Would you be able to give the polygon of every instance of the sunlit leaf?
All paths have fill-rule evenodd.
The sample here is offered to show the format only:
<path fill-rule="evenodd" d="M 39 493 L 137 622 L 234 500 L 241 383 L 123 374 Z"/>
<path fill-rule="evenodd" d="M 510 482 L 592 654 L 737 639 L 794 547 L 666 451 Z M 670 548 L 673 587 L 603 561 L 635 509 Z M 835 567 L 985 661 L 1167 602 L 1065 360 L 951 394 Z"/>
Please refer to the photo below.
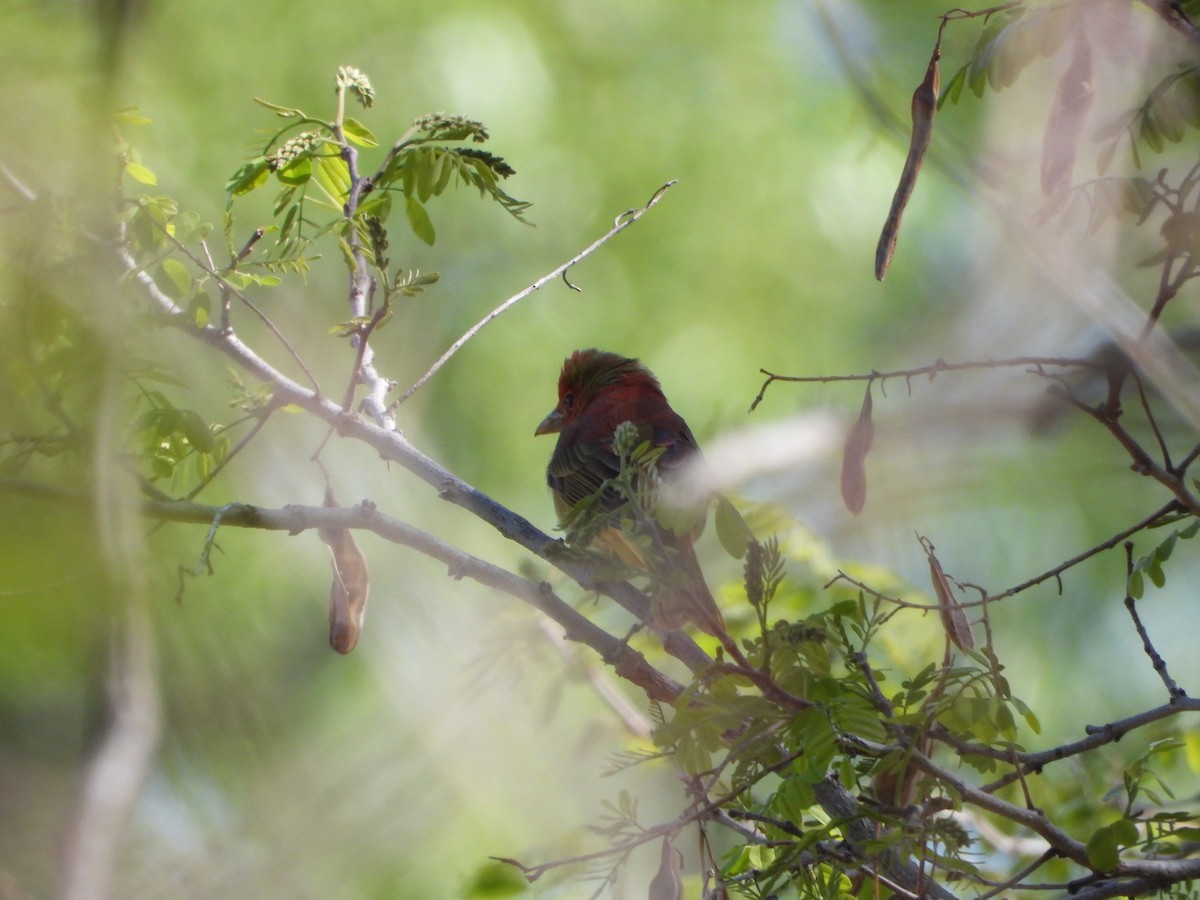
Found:
<path fill-rule="evenodd" d="M 429 245 L 434 245 L 436 234 L 431 220 L 423 204 L 416 197 L 409 197 L 406 202 L 406 213 L 408 221 L 413 232 L 419 239 Z"/>
<path fill-rule="evenodd" d="M 264 157 L 260 157 L 245 164 L 236 171 L 226 183 L 225 190 L 234 197 L 244 195 L 265 183 L 269 175 L 268 160 Z"/>
<path fill-rule="evenodd" d="M 128 162 L 124 168 L 125 172 L 133 179 L 143 184 L 150 185 L 157 185 L 157 177 L 150 169 L 138 163 Z"/>
<path fill-rule="evenodd" d="M 276 173 L 276 177 L 282 184 L 294 187 L 300 186 L 308 182 L 313 174 L 313 162 L 310 156 L 300 156 L 290 162 Z"/>
<path fill-rule="evenodd" d="M 348 140 L 362 147 L 371 148 L 379 146 L 379 142 L 375 135 L 364 125 L 355 118 L 348 116 L 343 120 L 343 130 Z"/>
<path fill-rule="evenodd" d="M 168 280 L 167 292 L 175 299 L 181 299 L 187 297 L 190 293 L 192 285 L 191 275 L 185 264 L 172 257 L 163 260 L 159 267 Z"/>

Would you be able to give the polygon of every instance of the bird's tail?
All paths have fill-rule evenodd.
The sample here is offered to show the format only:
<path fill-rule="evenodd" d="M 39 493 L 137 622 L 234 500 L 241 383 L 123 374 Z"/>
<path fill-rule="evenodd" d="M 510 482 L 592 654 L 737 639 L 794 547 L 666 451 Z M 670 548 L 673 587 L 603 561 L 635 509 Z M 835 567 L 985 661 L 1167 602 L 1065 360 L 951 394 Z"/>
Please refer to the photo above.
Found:
<path fill-rule="evenodd" d="M 652 594 L 652 612 L 656 624 L 666 630 L 678 630 L 689 622 L 701 631 L 721 639 L 727 635 L 724 619 L 706 583 L 690 539 L 685 538 L 676 542 L 669 559 L 664 562 L 665 571 L 656 580 Z"/>

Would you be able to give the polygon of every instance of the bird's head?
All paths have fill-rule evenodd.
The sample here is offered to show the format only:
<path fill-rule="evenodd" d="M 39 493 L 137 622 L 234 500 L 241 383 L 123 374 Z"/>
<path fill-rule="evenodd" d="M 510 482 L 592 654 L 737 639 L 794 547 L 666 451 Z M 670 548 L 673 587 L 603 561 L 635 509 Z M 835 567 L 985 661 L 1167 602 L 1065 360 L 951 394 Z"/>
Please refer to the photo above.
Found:
<path fill-rule="evenodd" d="M 637 360 L 613 353 L 592 348 L 574 351 L 564 362 L 558 381 L 558 402 L 555 408 L 544 418 L 535 431 L 535 435 L 539 435 L 559 432 L 579 418 L 597 398 L 616 392 L 643 387 L 661 394 L 661 389 L 655 376 Z"/>

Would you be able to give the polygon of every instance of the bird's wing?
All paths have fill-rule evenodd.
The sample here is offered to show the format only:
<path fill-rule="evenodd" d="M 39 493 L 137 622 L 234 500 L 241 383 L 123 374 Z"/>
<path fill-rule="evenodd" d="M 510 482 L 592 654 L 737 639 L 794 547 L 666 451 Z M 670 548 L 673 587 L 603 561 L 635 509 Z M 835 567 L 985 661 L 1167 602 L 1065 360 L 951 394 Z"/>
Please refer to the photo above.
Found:
<path fill-rule="evenodd" d="M 553 491 L 560 496 L 572 507 L 597 492 L 604 482 L 617 476 L 620 470 L 619 460 L 609 446 L 596 442 L 560 440 L 552 456 L 547 471 L 547 479 Z"/>

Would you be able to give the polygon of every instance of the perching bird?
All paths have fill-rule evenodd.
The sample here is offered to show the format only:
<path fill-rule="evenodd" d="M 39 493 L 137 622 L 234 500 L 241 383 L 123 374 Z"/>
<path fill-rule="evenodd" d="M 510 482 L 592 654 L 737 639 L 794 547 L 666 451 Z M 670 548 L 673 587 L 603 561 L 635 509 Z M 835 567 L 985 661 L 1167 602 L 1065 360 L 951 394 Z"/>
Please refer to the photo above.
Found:
<path fill-rule="evenodd" d="M 656 463 L 659 476 L 668 481 L 700 454 L 694 436 L 685 421 L 670 407 L 655 376 L 637 360 L 595 349 L 578 350 L 566 359 L 558 380 L 558 405 L 539 425 L 534 434 L 558 433 L 558 440 L 546 472 L 560 521 L 564 525 L 577 505 L 598 493 L 607 481 L 620 475 L 620 459 L 613 446 L 615 431 L 624 422 L 633 423 L 639 439 L 663 450 Z M 621 533 L 616 523 L 606 527 L 592 543 L 617 554 L 625 562 L 651 572 L 654 621 L 663 629 L 676 630 L 689 621 L 702 631 L 721 638 L 725 633 L 724 621 L 706 584 L 693 548 L 693 541 L 703 527 L 703 516 L 694 531 L 680 535 L 654 521 L 640 523 L 641 530 L 664 552 L 652 560 Z M 599 510 L 615 513 L 626 501 L 617 490 L 609 489 L 598 495 Z"/>

